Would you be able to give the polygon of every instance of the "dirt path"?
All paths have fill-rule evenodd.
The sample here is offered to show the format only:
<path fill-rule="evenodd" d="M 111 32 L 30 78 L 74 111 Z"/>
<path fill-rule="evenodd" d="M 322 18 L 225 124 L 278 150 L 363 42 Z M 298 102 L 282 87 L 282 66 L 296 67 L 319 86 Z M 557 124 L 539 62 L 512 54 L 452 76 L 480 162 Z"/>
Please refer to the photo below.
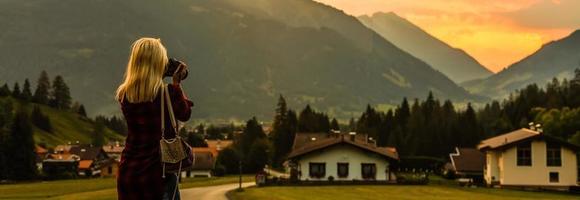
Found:
<path fill-rule="evenodd" d="M 213 186 L 182 189 L 181 192 L 181 200 L 227 200 L 225 194 L 229 191 L 238 188 L 238 183 L 233 184 L 229 184 Z M 253 182 L 242 183 L 242 187 L 248 187 L 256 184 Z"/>

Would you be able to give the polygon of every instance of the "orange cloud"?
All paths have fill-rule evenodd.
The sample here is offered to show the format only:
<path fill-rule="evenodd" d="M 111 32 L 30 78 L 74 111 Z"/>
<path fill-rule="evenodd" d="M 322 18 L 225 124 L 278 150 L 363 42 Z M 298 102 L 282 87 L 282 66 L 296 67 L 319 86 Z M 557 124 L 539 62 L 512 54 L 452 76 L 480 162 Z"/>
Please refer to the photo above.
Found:
<path fill-rule="evenodd" d="M 392 0 L 316 0 L 335 7 L 355 16 L 380 12 L 388 12 L 392 11 L 416 24 L 429 33 L 454 47 L 463 49 L 492 71 L 497 72 L 537 50 L 545 43 L 565 36 L 578 27 L 572 27 L 577 19 L 573 18 L 560 27 L 549 27 L 533 26 L 522 22 L 533 22 L 528 15 L 541 12 L 549 14 L 560 10 L 553 10 L 566 5 L 571 6 L 563 0 L 557 2 L 534 0 L 514 0 L 510 1 L 496 0 L 481 1 L 477 0 L 442 0 L 420 1 Z M 564 15 L 567 20 L 571 16 L 580 17 L 580 12 L 576 13 L 568 10 L 575 10 L 567 8 L 566 11 L 568 15 Z"/>

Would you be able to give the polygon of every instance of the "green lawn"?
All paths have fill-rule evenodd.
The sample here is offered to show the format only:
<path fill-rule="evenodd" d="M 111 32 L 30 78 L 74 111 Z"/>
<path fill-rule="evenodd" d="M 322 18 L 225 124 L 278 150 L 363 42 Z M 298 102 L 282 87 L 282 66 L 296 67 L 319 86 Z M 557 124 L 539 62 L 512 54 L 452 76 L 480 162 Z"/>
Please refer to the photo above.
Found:
<path fill-rule="evenodd" d="M 35 200 L 39 199 L 62 200 L 68 200 L 72 199 L 79 200 L 87 199 L 96 200 L 112 200 L 116 199 L 116 183 L 114 178 L 104 178 L 102 179 L 85 179 L 73 180 L 51 181 L 31 183 L 24 183 L 0 185 L 0 199 L 5 200 L 28 199 Z M 186 188 L 207 186 L 231 183 L 235 183 L 239 180 L 237 176 L 228 176 L 224 177 L 200 178 L 188 178 L 184 179 L 180 187 L 183 189 Z M 246 175 L 242 177 L 244 182 L 253 181 L 254 177 L 250 175 Z"/>
<path fill-rule="evenodd" d="M 244 192 L 230 192 L 230 196 L 234 200 L 297 200 L 306 198 L 310 200 L 350 200 L 354 199 L 359 200 L 394 199 L 409 200 L 430 199 L 441 200 L 493 200 L 498 199 L 507 200 L 526 199 L 537 200 L 541 199 L 550 200 L 565 200 L 569 199 L 579 200 L 580 196 L 576 195 L 559 194 L 542 192 L 535 192 L 519 191 L 503 189 L 477 188 L 467 188 L 452 186 L 434 185 L 412 186 L 386 185 L 388 186 L 311 186 L 297 187 L 266 187 L 260 188 L 254 187 L 246 189 Z"/>

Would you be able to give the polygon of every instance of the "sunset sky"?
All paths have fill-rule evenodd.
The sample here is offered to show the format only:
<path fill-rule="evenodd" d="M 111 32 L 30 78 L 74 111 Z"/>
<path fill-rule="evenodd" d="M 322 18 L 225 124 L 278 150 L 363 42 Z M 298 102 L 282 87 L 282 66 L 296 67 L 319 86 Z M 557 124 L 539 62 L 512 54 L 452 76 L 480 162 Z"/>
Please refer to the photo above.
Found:
<path fill-rule="evenodd" d="M 539 49 L 544 43 L 562 38 L 570 34 L 573 30 L 580 29 L 580 0 L 427 0 L 315 0 L 343 10 L 350 15 L 358 16 L 363 15 L 371 15 L 376 12 L 394 12 L 419 26 L 424 30 L 454 47 L 463 49 L 475 58 L 482 64 L 493 72 L 497 72 Z"/>

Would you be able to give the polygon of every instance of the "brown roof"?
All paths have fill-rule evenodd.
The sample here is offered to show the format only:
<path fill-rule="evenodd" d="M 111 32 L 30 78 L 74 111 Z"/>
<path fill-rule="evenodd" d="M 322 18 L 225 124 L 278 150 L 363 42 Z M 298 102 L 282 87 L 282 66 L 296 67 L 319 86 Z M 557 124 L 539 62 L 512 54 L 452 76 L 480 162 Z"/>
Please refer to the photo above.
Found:
<path fill-rule="evenodd" d="M 92 164 L 93 164 L 93 160 L 83 160 L 79 161 L 79 166 L 78 166 L 80 170 L 85 169 L 90 169 Z"/>
<path fill-rule="evenodd" d="M 35 152 L 38 154 L 44 154 L 48 153 L 48 150 L 40 146 L 36 145 Z"/>
<path fill-rule="evenodd" d="M 122 153 L 123 149 L 124 151 L 124 146 L 116 145 L 106 145 L 102 147 L 105 152 L 108 153 Z"/>
<path fill-rule="evenodd" d="M 524 128 L 494 137 L 481 141 L 479 145 L 476 147 L 479 149 L 489 148 L 493 149 L 519 141 L 532 137 L 540 135 L 540 133 L 536 131 Z"/>
<path fill-rule="evenodd" d="M 288 156 L 288 159 L 295 158 L 309 153 L 315 151 L 327 148 L 333 146 L 337 145 L 342 144 L 350 145 L 369 152 L 375 153 L 388 158 L 397 160 L 399 159 L 398 154 L 395 148 L 389 147 L 377 147 L 373 145 L 362 142 L 358 140 L 352 141 L 348 139 L 349 135 L 343 134 L 336 137 L 330 137 L 319 139 L 306 143 L 296 146 Z"/>
<path fill-rule="evenodd" d="M 218 153 L 217 149 L 208 147 L 192 147 L 192 153 L 206 153 L 208 152 L 212 154 L 212 156 L 217 157 Z"/>
<path fill-rule="evenodd" d="M 501 135 L 494 137 L 481 141 L 477 148 L 477 149 L 481 150 L 503 148 L 510 147 L 510 146 L 518 144 L 518 143 L 535 139 L 539 139 L 557 143 L 574 150 L 580 150 L 580 147 L 557 138 L 552 136 L 546 135 L 546 134 L 525 128 L 517 130 Z"/>
<path fill-rule="evenodd" d="M 55 151 L 60 152 L 69 152 L 72 147 L 77 146 L 79 145 L 57 145 L 54 149 Z"/>
<path fill-rule="evenodd" d="M 79 156 L 81 160 L 93 160 L 97 158 L 101 153 L 101 152 L 105 153 L 104 152 L 102 147 L 97 147 L 86 145 L 82 145 L 78 146 L 74 146 L 70 148 L 70 153 L 75 154 Z M 106 154 L 103 155 L 106 156 Z"/>
<path fill-rule="evenodd" d="M 78 155 L 67 153 L 60 153 L 56 154 L 48 154 L 46 158 L 48 160 L 57 160 L 70 161 L 74 161 L 80 159 L 80 157 L 78 157 Z"/>
<path fill-rule="evenodd" d="M 456 152 L 450 154 L 450 159 L 454 170 L 459 173 L 483 173 L 483 169 L 485 164 L 485 155 L 477 149 L 471 148 L 456 148 Z"/>
<path fill-rule="evenodd" d="M 233 144 L 233 141 L 231 140 L 207 140 L 206 143 L 207 143 L 209 148 L 216 149 L 218 151 L 220 151 L 227 147 L 228 147 Z"/>
<path fill-rule="evenodd" d="M 192 166 L 192 170 L 210 170 L 214 168 L 214 164 L 215 160 L 213 155 L 211 152 L 207 151 L 196 151 L 198 152 L 193 152 L 195 160 L 194 161 L 194 165 Z"/>

